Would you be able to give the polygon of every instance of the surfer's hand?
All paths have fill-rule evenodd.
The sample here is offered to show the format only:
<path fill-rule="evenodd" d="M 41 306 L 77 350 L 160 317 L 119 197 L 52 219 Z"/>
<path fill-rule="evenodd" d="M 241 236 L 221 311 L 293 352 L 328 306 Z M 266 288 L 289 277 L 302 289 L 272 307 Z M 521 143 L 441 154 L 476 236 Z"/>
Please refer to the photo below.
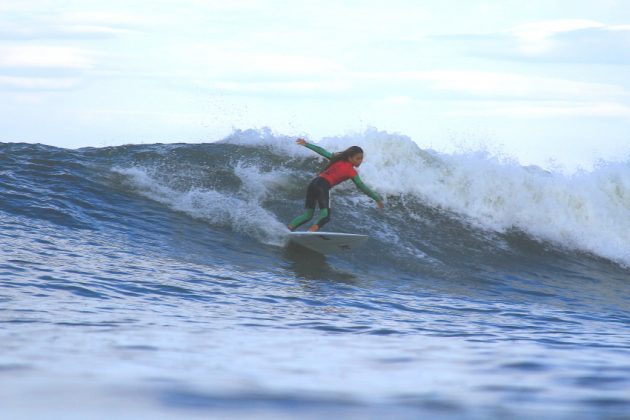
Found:
<path fill-rule="evenodd" d="M 307 143 L 305 139 L 302 138 L 298 138 L 296 141 L 296 143 L 303 146 Z"/>
<path fill-rule="evenodd" d="M 379 209 L 383 209 L 384 207 L 384 202 L 382 201 L 377 201 L 377 205 Z"/>

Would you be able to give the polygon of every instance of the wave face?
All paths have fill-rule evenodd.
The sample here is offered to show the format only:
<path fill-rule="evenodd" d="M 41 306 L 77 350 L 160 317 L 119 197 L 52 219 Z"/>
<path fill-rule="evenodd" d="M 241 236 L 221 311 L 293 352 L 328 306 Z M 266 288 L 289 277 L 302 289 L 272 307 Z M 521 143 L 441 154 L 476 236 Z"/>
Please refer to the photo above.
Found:
<path fill-rule="evenodd" d="M 490 255 L 505 251 L 504 240 L 520 235 L 547 247 L 601 257 L 626 267 L 630 264 L 630 169 L 627 164 L 602 165 L 594 171 L 567 176 L 496 159 L 483 154 L 443 155 L 422 150 L 407 137 L 369 130 L 361 135 L 324 139 L 320 145 L 330 150 L 341 150 L 356 143 L 366 151 L 366 160 L 360 171 L 362 178 L 389 200 L 386 212 L 377 211 L 370 200 L 359 192 L 348 182 L 333 190 L 335 217 L 327 229 L 338 231 L 355 231 L 370 234 L 390 258 L 404 254 L 405 260 L 419 260 L 423 265 L 427 256 L 440 260 L 459 259 L 464 253 L 455 243 L 486 237 Z M 197 145 L 167 145 L 133 146 L 65 152 L 67 164 L 100 165 L 100 182 L 110 182 L 110 187 L 148 198 L 171 209 L 220 228 L 243 234 L 260 243 L 282 245 L 287 221 L 302 211 L 305 186 L 322 167 L 324 161 L 311 151 L 295 145 L 291 138 L 276 136 L 266 131 L 236 132 L 220 143 Z M 70 217 L 62 206 L 54 209 L 62 217 Z M 78 188 L 79 184 L 68 180 L 66 188 Z M 513 257 L 517 258 L 520 249 L 515 248 Z M 443 224 L 452 225 L 444 230 Z"/>
<path fill-rule="evenodd" d="M 106 401 L 101 391 L 108 386 L 142 386 L 177 415 L 191 407 L 232 415 L 252 415 L 235 407 L 248 403 L 272 417 L 293 410 L 315 415 L 331 411 L 358 416 L 396 406 L 400 415 L 434 414 L 488 416 L 515 398 L 526 403 L 511 414 L 536 414 L 553 401 L 560 415 L 574 413 L 613 414 L 628 408 L 627 328 L 630 324 L 628 289 L 630 257 L 630 168 L 627 164 L 602 164 L 594 170 L 570 175 L 550 172 L 479 153 L 442 154 L 422 149 L 405 136 L 370 130 L 360 134 L 323 139 L 319 144 L 332 152 L 357 144 L 365 150 L 365 160 L 359 171 L 365 183 L 386 197 L 386 209 L 380 210 L 349 181 L 332 190 L 332 219 L 325 230 L 368 234 L 370 243 L 354 253 L 325 257 L 286 244 L 286 223 L 302 212 L 306 185 L 325 163 L 313 152 L 295 144 L 294 139 L 264 130 L 237 131 L 220 142 L 208 144 L 156 144 L 70 150 L 30 144 L 0 143 L 0 201 L 2 258 L 0 300 L 7 304 L 5 331 L 21 338 L 0 370 L 54 381 L 54 372 L 33 361 L 29 350 L 45 347 L 70 379 L 60 387 L 69 393 L 81 391 L 80 374 L 67 355 L 68 346 L 75 346 L 85 363 L 117 363 L 131 351 L 158 358 L 146 375 L 156 377 L 175 375 L 174 382 L 139 385 L 133 369 L 106 375 L 85 398 Z M 264 369 L 207 368 L 223 379 L 208 383 L 204 373 L 173 374 L 179 352 L 200 360 L 208 355 L 228 366 L 235 354 L 254 364 L 272 358 L 279 346 L 305 351 L 298 359 L 313 370 L 294 377 L 273 361 Z M 472 384 L 457 391 L 403 374 L 369 373 L 367 384 L 396 380 L 390 388 L 371 387 L 361 382 L 372 356 L 353 348 L 352 339 L 371 349 L 384 368 L 453 373 L 454 379 Z M 487 362 L 485 375 L 439 353 L 453 344 L 466 364 L 485 358 L 473 342 L 481 343 L 496 356 L 505 352 L 505 363 Z M 94 356 L 81 338 L 88 332 L 108 330 L 102 336 L 118 342 L 106 355 Z M 14 414 L 37 415 L 19 395 L 31 392 L 28 381 L 15 382 Z M 172 344 L 172 340 L 189 340 L 200 327 L 205 341 L 195 350 Z M 347 385 L 326 375 L 343 364 L 350 367 Z M 582 367 L 579 359 L 600 350 L 609 360 Z M 413 349 L 424 348 L 442 370 L 421 363 Z M 343 345 L 357 360 L 327 358 Z M 515 373 L 526 378 L 523 387 L 516 390 L 506 377 Z M 133 415 L 143 415 L 145 409 L 118 395 Z M 28 328 L 51 324 L 52 328 L 33 338 Z M 616 360 L 627 373 L 621 377 L 608 370 Z M 329 379 L 311 389 L 304 381 L 321 376 Z M 321 354 L 312 353 L 312 339 L 322 341 Z M 514 340 L 523 343 L 521 354 L 510 353 Z M 574 377 L 562 379 L 568 365 L 577 369 Z M 218 339 L 222 344 L 211 350 L 205 343 Z M 258 359 L 247 352 L 262 345 Z M 250 379 L 262 384 L 259 388 L 246 386 Z M 145 337 L 137 341 L 129 328 Z M 537 359 L 548 350 L 548 362 Z M 498 406 L 478 401 L 499 400 Z M 218 334 L 217 327 L 235 332 Z M 617 391 L 605 394 L 613 382 Z M 66 345 L 53 340 L 65 336 Z"/>

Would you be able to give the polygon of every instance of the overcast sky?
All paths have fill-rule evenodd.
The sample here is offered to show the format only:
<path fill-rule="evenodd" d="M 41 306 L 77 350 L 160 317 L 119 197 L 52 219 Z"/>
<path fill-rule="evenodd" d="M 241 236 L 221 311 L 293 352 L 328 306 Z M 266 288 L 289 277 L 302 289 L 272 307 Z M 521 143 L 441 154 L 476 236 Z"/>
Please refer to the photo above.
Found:
<path fill-rule="evenodd" d="M 484 148 L 515 156 L 524 163 L 576 165 L 590 165 L 596 158 L 627 160 L 630 154 L 630 6 L 627 1 L 557 0 L 329 1 L 232 0 L 228 1 L 91 0 L 67 1 L 0 0 L 0 142 L 36 142 L 65 147 L 118 145 L 126 143 L 215 141 L 237 129 L 268 127 L 281 134 L 306 134 L 312 139 L 362 131 L 369 127 L 406 135 L 422 146 L 448 152 L 464 148 Z"/>

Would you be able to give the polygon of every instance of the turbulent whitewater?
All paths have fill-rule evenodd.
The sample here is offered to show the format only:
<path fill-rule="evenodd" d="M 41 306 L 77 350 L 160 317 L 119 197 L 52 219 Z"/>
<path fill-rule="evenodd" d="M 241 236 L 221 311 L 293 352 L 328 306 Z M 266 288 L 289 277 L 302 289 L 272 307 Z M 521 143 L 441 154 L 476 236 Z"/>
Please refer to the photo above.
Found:
<path fill-rule="evenodd" d="M 116 407 L 118 417 L 160 416 L 164 418 L 221 416 L 270 418 L 326 415 L 415 417 L 422 415 L 447 417 L 616 416 L 630 411 L 630 165 L 603 162 L 593 170 L 562 174 L 479 153 L 444 154 L 422 149 L 407 137 L 369 129 L 365 133 L 322 139 L 318 144 L 333 152 L 357 144 L 366 151 L 360 177 L 387 200 L 383 211 L 347 182 L 332 192 L 332 219 L 326 230 L 370 235 L 370 241 L 359 250 L 326 258 L 286 243 L 286 223 L 302 211 L 306 185 L 324 164 L 322 159 L 290 138 L 264 130 L 237 131 L 220 142 L 201 144 L 155 144 L 69 150 L 40 145 L 0 142 L 0 340 L 3 349 L 0 355 L 0 404 L 15 418 L 110 418 Z"/>

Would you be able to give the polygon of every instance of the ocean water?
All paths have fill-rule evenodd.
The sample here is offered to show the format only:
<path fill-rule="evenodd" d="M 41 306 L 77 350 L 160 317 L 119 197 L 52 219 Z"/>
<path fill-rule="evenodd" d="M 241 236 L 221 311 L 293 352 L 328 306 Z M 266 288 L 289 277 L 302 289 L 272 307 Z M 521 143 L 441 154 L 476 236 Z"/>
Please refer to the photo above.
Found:
<path fill-rule="evenodd" d="M 5 419 L 286 418 L 629 418 L 630 410 L 630 166 L 605 162 L 589 172 L 555 173 L 479 153 L 441 154 L 421 149 L 405 136 L 370 130 L 362 134 L 323 139 L 320 145 L 335 151 L 357 143 L 367 152 L 360 172 L 366 183 L 388 198 L 384 212 L 347 182 L 333 190 L 333 218 L 326 230 L 369 234 L 369 243 L 358 250 L 326 257 L 286 243 L 286 223 L 302 211 L 305 187 L 324 162 L 313 152 L 295 145 L 294 139 L 263 131 L 237 131 L 221 142 L 206 144 L 152 144 L 70 150 L 41 145 L 0 143 L 0 413 Z"/>

